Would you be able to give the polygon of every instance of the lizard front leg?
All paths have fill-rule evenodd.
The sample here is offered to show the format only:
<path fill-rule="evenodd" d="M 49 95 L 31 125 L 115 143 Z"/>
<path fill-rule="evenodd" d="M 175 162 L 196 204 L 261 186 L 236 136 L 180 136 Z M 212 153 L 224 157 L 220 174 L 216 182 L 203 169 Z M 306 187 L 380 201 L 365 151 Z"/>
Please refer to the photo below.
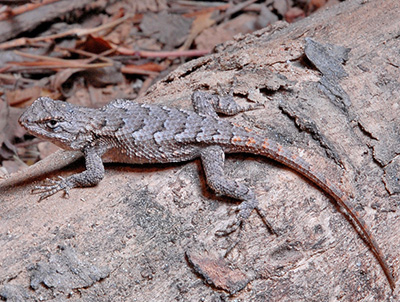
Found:
<path fill-rule="evenodd" d="M 40 201 L 60 191 L 64 191 L 64 194 L 68 196 L 70 188 L 81 187 L 88 187 L 97 185 L 104 177 L 104 166 L 101 158 L 101 154 L 94 148 L 87 148 L 83 151 L 85 159 L 86 170 L 80 173 L 69 176 L 65 178 L 59 176 L 59 180 L 54 180 L 48 179 L 46 185 L 35 186 L 32 192 L 35 193 L 40 194 Z"/>

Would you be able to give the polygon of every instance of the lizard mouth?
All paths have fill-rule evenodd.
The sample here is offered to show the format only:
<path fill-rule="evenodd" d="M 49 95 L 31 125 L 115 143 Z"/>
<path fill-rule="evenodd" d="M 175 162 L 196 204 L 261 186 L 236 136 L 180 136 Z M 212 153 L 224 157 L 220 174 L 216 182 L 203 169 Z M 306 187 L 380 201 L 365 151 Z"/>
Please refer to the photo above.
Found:
<path fill-rule="evenodd" d="M 27 115 L 26 112 L 26 110 L 20 117 L 18 121 L 21 126 L 27 130 L 28 130 L 27 127 L 28 121 L 26 115 Z"/>

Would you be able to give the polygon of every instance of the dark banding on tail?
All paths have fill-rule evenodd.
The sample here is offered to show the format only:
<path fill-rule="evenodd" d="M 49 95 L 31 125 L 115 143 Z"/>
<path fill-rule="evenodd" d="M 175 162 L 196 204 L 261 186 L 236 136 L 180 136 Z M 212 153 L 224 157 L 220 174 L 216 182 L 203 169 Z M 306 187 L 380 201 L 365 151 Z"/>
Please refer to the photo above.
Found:
<path fill-rule="evenodd" d="M 368 229 L 364 221 L 349 203 L 347 195 L 342 190 L 332 183 L 319 171 L 313 168 L 313 166 L 300 156 L 294 154 L 289 150 L 278 143 L 267 138 L 260 138 L 256 133 L 252 137 L 248 132 L 247 135 L 234 136 L 231 140 L 231 144 L 237 146 L 237 151 L 241 152 L 258 154 L 270 158 L 287 166 L 299 173 L 311 181 L 331 197 L 342 208 L 346 211 L 345 215 L 356 231 L 366 243 L 379 263 L 393 291 L 395 287 L 395 282 L 388 265 L 385 260 L 383 255 L 374 238 Z"/>

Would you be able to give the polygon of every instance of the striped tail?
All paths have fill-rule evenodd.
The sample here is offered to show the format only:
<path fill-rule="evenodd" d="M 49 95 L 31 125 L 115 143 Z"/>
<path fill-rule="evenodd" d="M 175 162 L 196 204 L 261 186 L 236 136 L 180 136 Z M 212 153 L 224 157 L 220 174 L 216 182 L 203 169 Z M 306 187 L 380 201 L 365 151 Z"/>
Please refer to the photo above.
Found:
<path fill-rule="evenodd" d="M 313 168 L 313 166 L 300 156 L 296 155 L 278 143 L 267 138 L 263 138 L 254 133 L 250 134 L 250 130 L 245 129 L 246 133 L 241 133 L 232 137 L 230 143 L 234 147 L 226 152 L 241 152 L 257 154 L 267 157 L 283 164 L 299 173 L 311 181 L 330 196 L 340 207 L 345 209 L 347 218 L 358 233 L 369 247 L 380 265 L 393 291 L 395 287 L 395 283 L 393 277 L 381 251 L 362 218 L 358 215 L 353 206 L 348 203 L 348 198 L 344 192 L 331 182 L 319 171 Z"/>

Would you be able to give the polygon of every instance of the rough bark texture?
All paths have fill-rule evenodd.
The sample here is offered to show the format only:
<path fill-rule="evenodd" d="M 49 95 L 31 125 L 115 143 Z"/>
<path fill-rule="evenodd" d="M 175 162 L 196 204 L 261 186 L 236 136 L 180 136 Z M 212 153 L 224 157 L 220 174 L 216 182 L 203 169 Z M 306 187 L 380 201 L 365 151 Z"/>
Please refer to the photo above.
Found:
<path fill-rule="evenodd" d="M 234 201 L 216 197 L 206 186 L 199 161 L 179 165 L 133 166 L 109 165 L 102 184 L 93 188 L 72 190 L 68 200 L 56 195 L 40 203 L 29 192 L 32 182 L 11 189 L 0 195 L 0 280 L 2 297 L 16 300 L 93 301 L 288 301 L 397 301 L 397 289 L 393 294 L 382 271 L 366 245 L 326 195 L 297 174 L 271 161 L 257 157 L 238 155 L 227 157 L 226 172 L 230 177 L 241 180 L 255 188 L 261 205 L 279 236 L 269 235 L 256 213 L 251 216 L 237 246 L 223 259 L 234 238 L 215 236 L 215 232 L 229 223 L 228 211 Z M 265 102 L 265 109 L 245 113 L 232 119 L 277 140 L 289 148 L 307 150 L 302 154 L 322 169 L 331 180 L 340 183 L 351 196 L 359 212 L 371 229 L 397 279 L 399 275 L 400 220 L 398 211 L 400 166 L 399 49 L 400 6 L 398 0 L 348 1 L 290 26 L 282 23 L 252 35 L 242 36 L 218 48 L 218 53 L 184 65 L 153 86 L 141 102 L 154 102 L 189 108 L 191 91 L 198 89 L 218 90 L 217 83 L 227 90 L 232 86 L 237 97 L 247 97 Z M 335 58 L 348 58 L 346 64 L 334 59 L 325 64 L 326 49 Z M 82 169 L 82 163 L 77 162 L 71 169 Z"/>

